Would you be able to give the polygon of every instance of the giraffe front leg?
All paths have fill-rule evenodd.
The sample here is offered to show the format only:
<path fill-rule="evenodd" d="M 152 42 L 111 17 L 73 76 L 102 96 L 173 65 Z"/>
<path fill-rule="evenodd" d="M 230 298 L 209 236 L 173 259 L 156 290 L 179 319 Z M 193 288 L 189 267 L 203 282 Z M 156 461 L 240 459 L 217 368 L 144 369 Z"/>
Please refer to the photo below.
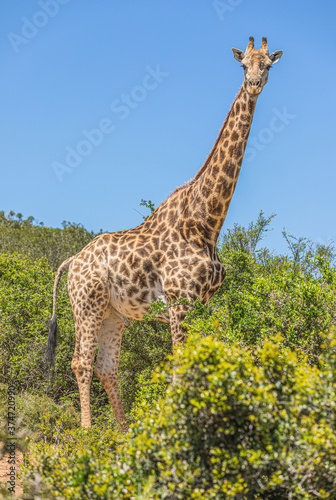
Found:
<path fill-rule="evenodd" d="M 186 329 L 182 325 L 187 313 L 188 308 L 184 305 L 175 305 L 169 308 L 169 314 L 170 320 L 172 339 L 173 345 L 175 348 L 178 344 L 182 345 L 186 342 Z M 173 384 L 176 384 L 177 380 L 176 372 L 174 370 L 173 377 Z"/>
<path fill-rule="evenodd" d="M 172 305 L 169 309 L 169 314 L 173 344 L 174 348 L 180 342 L 184 343 L 186 339 L 186 329 L 181 326 L 186 316 L 188 308 L 184 305 Z"/>

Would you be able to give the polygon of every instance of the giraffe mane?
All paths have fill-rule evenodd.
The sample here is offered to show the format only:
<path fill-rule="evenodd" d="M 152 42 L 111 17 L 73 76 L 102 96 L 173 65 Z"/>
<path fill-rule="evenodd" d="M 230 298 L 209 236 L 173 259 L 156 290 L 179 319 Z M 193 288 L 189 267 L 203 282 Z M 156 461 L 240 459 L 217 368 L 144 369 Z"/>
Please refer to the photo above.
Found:
<path fill-rule="evenodd" d="M 191 179 L 187 181 L 183 184 L 180 186 L 176 187 L 172 193 L 173 195 L 176 191 L 177 192 L 194 184 L 194 178 L 191 178 Z"/>
<path fill-rule="evenodd" d="M 193 182 L 197 180 L 201 176 L 208 166 L 210 161 L 213 156 L 217 146 L 219 142 L 224 128 L 225 128 L 229 118 L 230 113 L 237 98 L 242 90 L 242 86 L 241 88 L 237 94 L 235 99 L 232 104 L 221 129 L 218 136 L 216 141 L 211 151 L 205 161 L 203 165 L 198 171 L 192 180 Z"/>
<path fill-rule="evenodd" d="M 237 94 L 234 101 L 233 102 L 222 126 L 219 133 L 215 143 L 211 151 L 205 161 L 203 165 L 198 171 L 193 178 L 186 182 L 180 186 L 176 187 L 174 191 L 167 197 L 167 199 L 173 194 L 194 184 L 197 179 L 201 176 L 206 169 L 209 164 L 217 146 L 222 134 L 222 132 L 228 121 L 231 111 L 236 99 L 240 93 L 242 89 L 242 87 Z"/>

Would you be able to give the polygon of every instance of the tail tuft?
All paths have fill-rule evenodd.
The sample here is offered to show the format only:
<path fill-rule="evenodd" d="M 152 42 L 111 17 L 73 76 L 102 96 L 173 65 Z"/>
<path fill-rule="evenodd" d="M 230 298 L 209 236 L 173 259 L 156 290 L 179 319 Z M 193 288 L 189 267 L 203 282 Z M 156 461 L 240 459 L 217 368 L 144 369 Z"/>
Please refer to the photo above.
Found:
<path fill-rule="evenodd" d="M 46 350 L 45 356 L 45 360 L 50 374 L 54 374 L 55 360 L 55 353 L 57 342 L 57 324 L 56 315 L 54 315 L 51 320 L 49 324 L 49 331 Z"/>
<path fill-rule="evenodd" d="M 51 320 L 49 324 L 49 331 L 46 350 L 45 357 L 45 361 L 48 368 L 49 374 L 50 379 L 52 380 L 54 375 L 55 359 L 55 354 L 57 339 L 57 332 L 56 309 L 56 304 L 57 288 L 61 277 L 64 271 L 69 268 L 69 266 L 72 261 L 76 256 L 73 256 L 64 261 L 60 266 L 57 271 L 54 282 L 53 293 L 53 311 Z"/>

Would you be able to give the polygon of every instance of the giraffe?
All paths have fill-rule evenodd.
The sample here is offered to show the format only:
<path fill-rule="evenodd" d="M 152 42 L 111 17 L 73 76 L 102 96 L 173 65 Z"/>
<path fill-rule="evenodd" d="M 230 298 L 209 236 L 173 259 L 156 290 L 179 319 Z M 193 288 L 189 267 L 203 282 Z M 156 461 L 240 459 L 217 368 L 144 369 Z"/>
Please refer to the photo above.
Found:
<path fill-rule="evenodd" d="M 204 164 L 191 180 L 174 191 L 140 226 L 127 230 L 99 235 L 79 252 L 62 263 L 56 274 L 53 291 L 53 314 L 50 323 L 47 350 L 47 360 L 52 367 L 55 361 L 56 333 L 56 292 L 62 273 L 68 268 L 68 288 L 75 324 L 76 345 L 71 366 L 76 376 L 79 389 L 81 409 L 81 423 L 83 427 L 91 427 L 90 389 L 97 343 L 98 351 L 94 371 L 106 391 L 113 409 L 117 423 L 126 431 L 127 423 L 118 388 L 118 367 L 122 335 L 125 327 L 133 320 L 141 320 L 153 301 L 160 299 L 168 305 L 183 298 L 193 301 L 198 298 L 206 305 L 225 279 L 226 272 L 216 252 L 216 242 L 223 224 L 236 186 L 255 109 L 257 99 L 268 79 L 269 68 L 282 57 L 282 50 L 269 54 L 266 37 L 262 38 L 261 49 L 254 49 L 254 40 L 251 36 L 245 52 L 232 48 L 234 57 L 244 68 L 243 83 L 221 129 L 218 137 Z M 157 316 L 159 320 L 171 325 L 172 342 L 174 346 L 186 339 L 182 324 L 189 306 L 178 302 Z"/>

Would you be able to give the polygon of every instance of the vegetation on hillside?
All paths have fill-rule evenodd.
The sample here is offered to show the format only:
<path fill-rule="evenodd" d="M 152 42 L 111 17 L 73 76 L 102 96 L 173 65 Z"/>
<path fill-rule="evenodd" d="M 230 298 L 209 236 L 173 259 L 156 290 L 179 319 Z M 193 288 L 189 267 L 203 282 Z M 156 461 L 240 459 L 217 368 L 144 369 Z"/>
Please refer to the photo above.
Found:
<path fill-rule="evenodd" d="M 12 383 L 17 389 L 16 407 L 23 420 L 20 427 L 29 429 L 28 465 L 25 470 L 26 498 L 98 498 L 179 499 L 194 498 L 281 499 L 336 498 L 335 408 L 336 394 L 336 357 L 333 327 L 336 322 L 336 277 L 334 249 L 283 233 L 288 245 L 288 255 L 275 255 L 262 245 L 263 237 L 270 228 L 273 216 L 267 217 L 261 212 L 256 222 L 245 228 L 238 225 L 224 234 L 218 245 L 218 252 L 227 270 L 227 277 L 207 309 L 199 303 L 194 304 L 186 320 L 188 339 L 185 349 L 179 349 L 171 360 L 172 347 L 169 327 L 156 321 L 133 322 L 124 332 L 119 375 L 123 403 L 132 427 L 127 435 L 119 434 L 106 394 L 97 378 L 93 377 L 91 391 L 94 426 L 89 432 L 79 428 L 79 398 L 76 380 L 70 366 L 74 347 L 74 327 L 65 278 L 60 283 L 57 306 L 59 332 L 54 381 L 51 385 L 44 363 L 44 354 L 52 305 L 52 288 L 55 271 L 63 260 L 76 253 L 95 236 L 77 224 L 64 224 L 63 229 L 52 229 L 16 214 L 0 212 L 0 407 L 5 409 L 6 387 Z M 173 368 L 177 375 L 177 385 L 171 386 Z M 42 482 L 36 480 L 36 470 L 41 474 Z M 152 209 L 148 202 L 142 200 L 144 206 Z"/>
<path fill-rule="evenodd" d="M 31 260 L 37 260 L 41 258 L 46 258 L 51 268 L 55 271 L 62 262 L 71 255 L 75 254 L 79 251 L 97 235 L 92 232 L 89 232 L 80 224 L 63 221 L 62 228 L 52 228 L 45 226 L 43 222 L 39 223 L 31 216 L 24 219 L 21 213 L 16 214 L 11 210 L 7 215 L 2 211 L 0 211 L 0 254 L 13 253 L 18 253 L 22 255 L 28 255 Z"/>

